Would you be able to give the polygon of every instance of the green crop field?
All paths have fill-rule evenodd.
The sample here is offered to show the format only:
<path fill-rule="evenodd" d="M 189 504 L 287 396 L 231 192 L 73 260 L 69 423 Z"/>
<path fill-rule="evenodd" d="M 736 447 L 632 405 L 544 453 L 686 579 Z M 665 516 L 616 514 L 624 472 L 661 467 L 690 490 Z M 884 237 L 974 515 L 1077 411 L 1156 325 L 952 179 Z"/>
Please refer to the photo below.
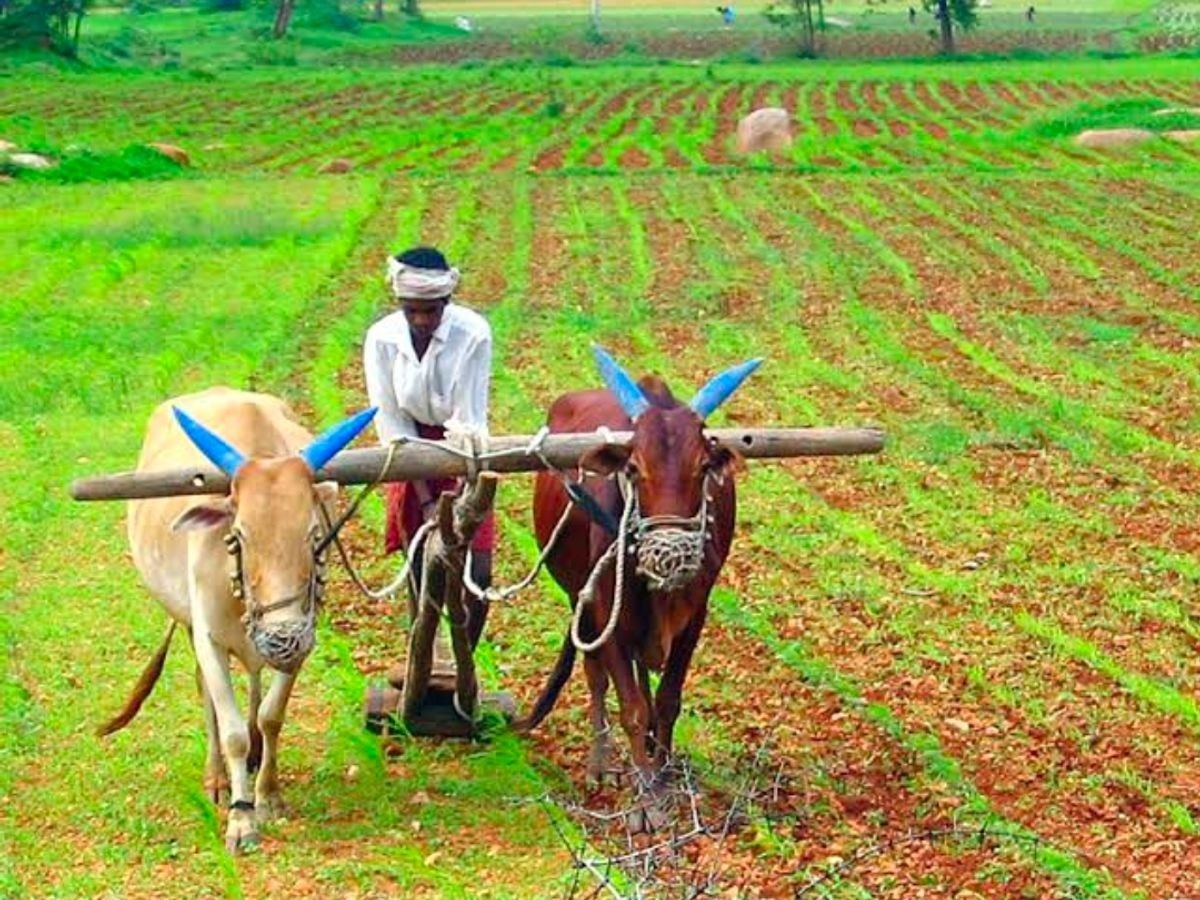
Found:
<path fill-rule="evenodd" d="M 588 821 L 565 809 L 620 810 L 622 789 L 584 789 L 588 728 L 578 675 L 545 725 L 528 739 L 495 728 L 479 743 L 406 739 L 387 749 L 361 727 L 363 690 L 403 652 L 403 602 L 366 601 L 336 568 L 316 649 L 302 671 L 282 739 L 281 775 L 292 814 L 267 828 L 259 852 L 234 858 L 223 850 L 223 817 L 201 790 L 205 737 L 187 642 L 177 641 L 157 690 L 132 726 L 106 741 L 92 733 L 124 700 L 167 624 L 129 563 L 120 503 L 76 504 L 65 493 L 72 478 L 133 468 L 147 415 L 165 397 L 217 383 L 274 391 L 294 402 L 315 429 L 365 405 L 358 351 L 366 326 L 385 311 L 385 254 L 417 241 L 437 243 L 463 268 L 462 300 L 486 312 L 497 336 L 492 432 L 532 433 L 559 392 L 598 385 L 588 347 L 600 341 L 636 372 L 658 371 L 684 396 L 715 371 L 753 355 L 767 360 L 714 424 L 883 426 L 890 438 L 882 456 L 749 464 L 739 479 L 739 526 L 684 696 L 678 744 L 691 761 L 711 831 L 659 866 L 646 895 L 792 896 L 833 897 L 1192 897 L 1200 880 L 1200 530 L 1195 488 L 1200 471 L 1200 145 L 1159 137 L 1123 150 L 1082 150 L 1070 137 L 1091 126 L 1200 127 L 1192 114 L 1152 115 L 1157 108 L 1200 106 L 1195 58 L 964 63 L 849 63 L 548 68 L 527 66 L 84 73 L 14 67 L 0 79 L 0 138 L 63 158 L 60 168 L 0 183 L 0 736 L 0 897 L 548 897 L 592 894 L 602 884 L 571 861 Z M 568 617 L 563 596 L 546 580 L 493 614 L 480 658 L 486 688 L 511 690 L 526 707 L 552 664 Z M 499 581 L 515 582 L 536 558 L 525 475 L 501 484 Z M 777 103 L 795 112 L 798 139 L 783 158 L 736 156 L 732 131 L 745 111 Z M 372 501 L 351 527 L 350 549 L 375 584 L 394 572 L 380 552 L 381 504 Z M 151 164 L 136 145 L 165 140 L 188 150 L 190 168 Z M 589 828 L 592 855 L 616 853 L 620 837 Z M 637 872 L 620 875 L 605 895 L 635 892 Z M 318 174 L 331 159 L 347 160 L 349 174 Z"/>

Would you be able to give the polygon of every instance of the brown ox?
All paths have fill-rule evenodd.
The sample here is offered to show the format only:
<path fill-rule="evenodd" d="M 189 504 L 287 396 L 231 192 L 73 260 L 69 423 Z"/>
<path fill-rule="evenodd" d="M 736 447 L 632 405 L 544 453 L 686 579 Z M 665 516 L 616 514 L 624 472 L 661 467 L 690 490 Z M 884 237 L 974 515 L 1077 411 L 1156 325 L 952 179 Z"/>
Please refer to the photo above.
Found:
<path fill-rule="evenodd" d="M 544 690 L 521 727 L 533 728 L 550 712 L 572 669 L 577 649 L 583 652 L 594 736 L 587 776 L 598 781 L 604 771 L 608 749 L 605 695 L 611 678 L 618 695 L 621 723 L 630 741 L 638 791 L 655 787 L 658 773 L 671 752 L 673 728 L 680 710 L 682 686 L 706 617 L 708 597 L 729 551 L 734 527 L 736 503 L 731 467 L 735 455 L 705 435 L 704 421 L 760 363 L 756 359 L 713 378 L 687 406 L 679 403 L 660 379 L 646 378 L 636 384 L 601 348 L 594 348 L 608 389 L 568 393 L 552 404 L 547 422 L 551 432 L 584 432 L 603 428 L 634 431 L 629 446 L 608 445 L 581 460 L 586 495 L 572 504 L 561 476 L 540 472 L 535 484 L 534 515 L 537 540 L 545 548 L 564 515 L 560 533 L 547 558 L 547 568 L 568 594 L 577 617 Z M 663 673 L 656 693 L 652 696 L 648 670 Z M 615 615 L 618 568 L 624 568 L 620 606 Z M 614 546 L 623 531 L 625 554 Z"/>
<path fill-rule="evenodd" d="M 232 478 L 228 497 L 173 497 L 130 502 L 128 532 L 134 562 L 142 578 L 173 619 L 166 636 L 122 712 L 100 729 L 111 734 L 131 721 L 159 678 L 175 625 L 184 625 L 193 643 L 209 741 L 204 784 L 216 800 L 227 787 L 231 802 L 225 840 L 231 852 L 258 842 L 258 824 L 283 810 L 277 779 L 277 742 L 295 677 L 314 643 L 316 609 L 321 597 L 325 522 L 321 509 L 335 500 L 336 485 L 314 483 L 314 474 L 366 425 L 375 410 L 362 412 L 313 440 L 283 401 L 267 395 L 215 388 L 161 404 L 151 417 L 138 464 L 139 472 L 197 467 L 207 458 Z M 249 728 L 237 706 L 230 675 L 230 654 L 238 658 L 250 674 Z M 261 698 L 261 669 L 275 670 L 266 698 Z M 260 766 L 252 794 L 247 774 L 257 761 Z"/>

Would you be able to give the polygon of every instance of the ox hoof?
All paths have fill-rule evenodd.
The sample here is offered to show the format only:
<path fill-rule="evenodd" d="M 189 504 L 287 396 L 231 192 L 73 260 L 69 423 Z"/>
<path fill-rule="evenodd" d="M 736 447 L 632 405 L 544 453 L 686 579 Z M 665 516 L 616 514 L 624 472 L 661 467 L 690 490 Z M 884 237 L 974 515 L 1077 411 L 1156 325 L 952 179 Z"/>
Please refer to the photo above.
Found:
<path fill-rule="evenodd" d="M 647 834 L 664 830 L 671 824 L 671 814 L 664 798 L 647 797 L 629 812 L 627 822 L 630 833 L 635 834 Z"/>
<path fill-rule="evenodd" d="M 232 854 L 251 853 L 258 849 L 260 842 L 260 837 L 255 822 L 255 812 L 232 809 L 226 832 L 225 846 L 228 852 Z"/>
<path fill-rule="evenodd" d="M 614 783 L 619 779 L 619 772 L 615 772 L 610 768 L 609 749 L 607 742 L 596 741 L 592 746 L 587 763 L 585 778 L 588 788 L 597 788 L 603 785 L 606 779 L 606 774 L 614 774 Z"/>
<path fill-rule="evenodd" d="M 286 818 L 289 813 L 289 809 L 281 794 L 277 792 L 257 798 L 255 812 L 256 820 L 258 824 L 268 823 Z"/>

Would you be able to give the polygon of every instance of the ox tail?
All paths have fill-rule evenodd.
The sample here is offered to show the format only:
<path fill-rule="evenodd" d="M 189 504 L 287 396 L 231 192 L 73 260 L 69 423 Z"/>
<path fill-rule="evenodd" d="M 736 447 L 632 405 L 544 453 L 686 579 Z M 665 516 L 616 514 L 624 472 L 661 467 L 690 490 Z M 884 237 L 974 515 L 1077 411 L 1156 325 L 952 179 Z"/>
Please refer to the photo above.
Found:
<path fill-rule="evenodd" d="M 164 638 L 156 653 L 145 667 L 125 705 L 119 713 L 97 729 L 97 734 L 103 737 L 111 734 L 123 728 L 135 718 L 143 704 L 151 692 L 162 673 L 169 648 L 177 623 L 172 620 Z"/>
<path fill-rule="evenodd" d="M 554 668 L 528 716 L 513 722 L 513 728 L 520 732 L 528 732 L 537 726 L 552 710 L 563 687 L 572 673 L 576 652 L 574 643 L 568 630 Z"/>

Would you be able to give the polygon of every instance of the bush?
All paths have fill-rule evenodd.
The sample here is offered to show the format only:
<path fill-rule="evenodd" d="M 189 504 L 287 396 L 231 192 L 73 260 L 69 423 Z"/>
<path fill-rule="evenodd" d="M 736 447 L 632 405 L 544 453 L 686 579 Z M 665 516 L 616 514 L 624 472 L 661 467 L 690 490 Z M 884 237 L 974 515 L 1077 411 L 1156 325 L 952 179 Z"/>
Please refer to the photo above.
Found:
<path fill-rule="evenodd" d="M 87 0 L 10 0 L 7 15 L 0 19 L 0 49 L 30 49 L 49 50 L 60 55 L 74 58 L 77 54 L 77 37 L 79 26 L 85 13 Z"/>
<path fill-rule="evenodd" d="M 1155 115 L 1156 111 L 1172 106 L 1161 99 L 1145 97 L 1127 97 L 1098 102 L 1081 104 L 1069 110 L 1052 116 L 1035 123 L 1029 128 L 1029 133 L 1042 138 L 1055 138 L 1074 134 L 1087 129 L 1138 128 L 1154 131 L 1193 129 L 1200 128 L 1200 115 L 1186 112 L 1180 112 L 1167 115 Z"/>
<path fill-rule="evenodd" d="M 298 4 L 298 20 L 308 27 L 328 29 L 346 32 L 353 32 L 359 30 L 361 23 L 359 19 L 343 11 L 338 0 L 311 0 L 303 4 Z"/>
<path fill-rule="evenodd" d="M 114 153 L 97 153 L 83 148 L 69 149 L 60 154 L 40 147 L 38 151 L 59 159 L 58 165 L 48 170 L 34 170 L 16 166 L 6 161 L 0 163 L 0 172 L 24 180 L 57 183 L 76 183 L 102 181 L 123 181 L 160 178 L 177 176 L 183 171 L 182 167 L 164 155 L 141 145 L 132 145 Z"/>

